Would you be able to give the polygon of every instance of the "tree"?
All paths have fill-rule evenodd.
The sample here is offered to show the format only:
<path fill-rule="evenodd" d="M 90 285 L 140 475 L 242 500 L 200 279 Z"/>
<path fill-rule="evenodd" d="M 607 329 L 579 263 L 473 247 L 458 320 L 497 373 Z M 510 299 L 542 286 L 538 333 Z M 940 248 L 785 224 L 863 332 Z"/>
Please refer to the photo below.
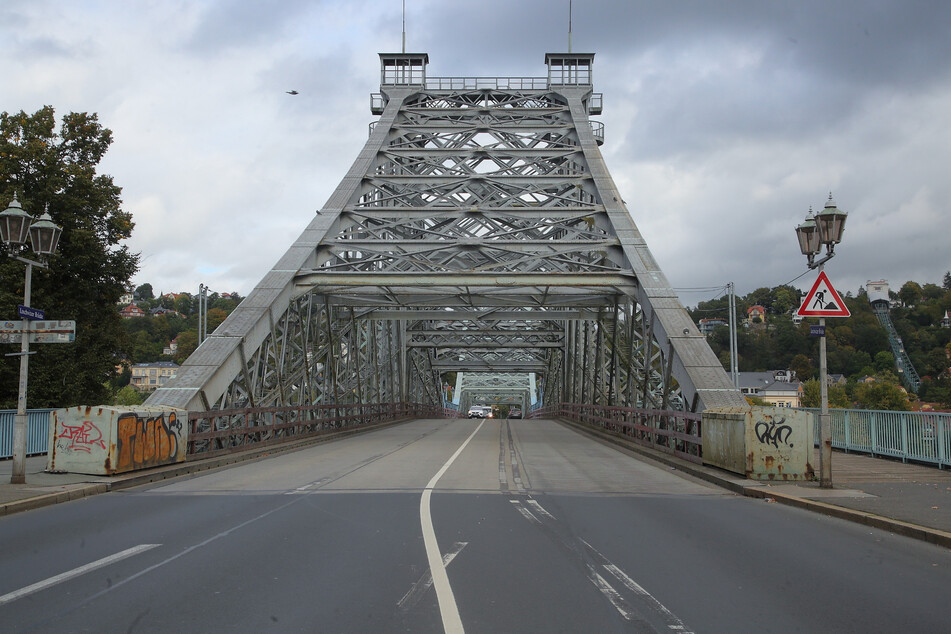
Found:
<path fill-rule="evenodd" d="M 805 354 L 796 354 L 789 363 L 789 369 L 795 372 L 797 378 L 801 381 L 806 381 L 813 376 L 813 365 L 810 359 Z"/>
<path fill-rule="evenodd" d="M 803 383 L 802 407 L 817 408 L 821 407 L 821 385 L 818 379 L 811 379 Z M 827 392 L 829 407 L 840 409 L 848 409 L 853 406 L 844 388 L 838 385 L 828 385 Z"/>
<path fill-rule="evenodd" d="M 145 283 L 136 288 L 134 292 L 133 296 L 135 300 L 149 300 L 154 299 L 154 293 L 152 285 L 149 283 Z"/>
<path fill-rule="evenodd" d="M 190 329 L 180 333 L 178 337 L 178 346 L 174 361 L 181 365 L 194 351 L 198 346 L 198 340 L 197 331 Z"/>
<path fill-rule="evenodd" d="M 207 333 L 213 333 L 222 322 L 227 318 L 228 314 L 226 311 L 220 308 L 212 308 L 207 311 Z"/>
<path fill-rule="evenodd" d="M 118 391 L 114 400 L 114 405 L 125 406 L 134 406 L 143 403 L 144 399 L 143 395 L 130 385 L 127 385 Z"/>
<path fill-rule="evenodd" d="M 943 287 L 948 290 L 951 290 L 951 271 L 947 271 L 944 275 L 943 280 Z"/>
<path fill-rule="evenodd" d="M 891 352 L 883 351 L 876 354 L 874 358 L 874 363 L 875 367 L 878 372 L 889 371 L 893 369 L 895 365 L 895 360 L 894 356 Z"/>
<path fill-rule="evenodd" d="M 913 281 L 909 281 L 903 284 L 898 293 L 898 296 L 903 305 L 910 306 L 918 303 L 921 299 L 923 295 L 923 291 L 920 285 Z"/>
<path fill-rule="evenodd" d="M 896 411 L 907 411 L 911 409 L 907 395 L 897 383 L 897 378 L 891 372 L 883 372 L 876 375 L 875 381 L 861 383 L 856 386 L 854 395 L 861 409 Z"/>
<path fill-rule="evenodd" d="M 96 114 L 70 113 L 64 116 L 57 131 L 54 109 L 47 105 L 33 114 L 0 112 L 0 204 L 6 205 L 16 193 L 25 211 L 35 216 L 46 209 L 63 231 L 57 252 L 49 258 L 49 269 L 34 269 L 32 284 L 32 304 L 45 310 L 47 318 L 77 321 L 76 341 L 70 344 L 38 344 L 30 362 L 28 404 L 35 407 L 106 403 L 111 400 L 110 382 L 123 355 L 123 330 L 117 304 L 137 269 L 139 257 L 120 242 L 130 237 L 134 225 L 130 214 L 121 209 L 120 189 L 109 175 L 96 174 L 97 167 L 112 141 L 112 131 L 102 127 Z M 11 257 L 0 257 L 0 316 L 16 315 L 16 305 L 22 302 L 23 266 Z M 0 407 L 15 407 L 18 384 L 18 364 L 0 364 Z M 8 255 L 10 250 L 0 244 L 0 254 Z"/>

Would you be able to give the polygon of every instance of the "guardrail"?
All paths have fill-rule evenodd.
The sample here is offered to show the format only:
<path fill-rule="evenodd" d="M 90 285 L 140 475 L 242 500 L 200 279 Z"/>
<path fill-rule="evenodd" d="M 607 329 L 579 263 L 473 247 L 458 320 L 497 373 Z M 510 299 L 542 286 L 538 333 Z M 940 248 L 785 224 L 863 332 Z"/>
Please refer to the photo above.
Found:
<path fill-rule="evenodd" d="M 49 423 L 49 414 L 54 409 L 27 409 L 28 421 L 26 456 L 47 454 L 48 449 Z M 13 452 L 13 435 L 16 410 L 0 410 L 0 459 L 12 458 Z"/>
<path fill-rule="evenodd" d="M 541 77 L 427 77 L 425 81 L 425 88 L 432 90 L 476 90 L 480 89 L 501 90 L 545 90 L 549 87 L 547 78 Z"/>
<path fill-rule="evenodd" d="M 832 447 L 849 452 L 867 453 L 873 456 L 886 456 L 900 459 L 904 462 L 910 461 L 935 464 L 940 468 L 951 467 L 951 414 L 932 412 L 898 412 L 892 411 L 831 409 Z M 819 445 L 819 408 L 801 408 L 815 415 L 815 443 Z"/>
<path fill-rule="evenodd" d="M 541 418 L 558 416 L 632 440 L 636 443 L 666 452 L 695 463 L 702 464 L 701 414 L 679 411 L 565 403 L 554 406 L 541 408 L 530 413 L 529 418 Z"/>
<path fill-rule="evenodd" d="M 250 445 L 258 446 L 280 443 L 412 417 L 444 417 L 443 407 L 413 403 L 376 403 L 372 404 L 338 404 L 230 409 L 189 413 L 188 456 L 209 457 L 248 449 Z"/>

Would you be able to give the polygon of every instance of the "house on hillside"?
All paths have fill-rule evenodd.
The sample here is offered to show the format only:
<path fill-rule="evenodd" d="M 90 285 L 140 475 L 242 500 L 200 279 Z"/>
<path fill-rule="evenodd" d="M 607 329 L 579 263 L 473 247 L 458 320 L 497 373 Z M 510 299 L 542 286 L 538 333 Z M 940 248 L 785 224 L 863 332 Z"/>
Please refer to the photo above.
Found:
<path fill-rule="evenodd" d="M 715 328 L 722 325 L 726 326 L 728 323 L 726 319 L 720 318 L 705 318 L 699 320 L 698 325 L 701 334 L 708 336 L 712 334 Z"/>
<path fill-rule="evenodd" d="M 152 316 L 174 316 L 183 317 L 183 315 L 177 311 L 159 306 L 153 308 L 148 312 Z"/>
<path fill-rule="evenodd" d="M 757 397 L 770 404 L 777 407 L 801 407 L 802 383 L 793 379 L 795 374 L 787 370 L 780 371 L 756 372 L 738 372 L 738 378 L 739 388 L 745 396 Z"/>
<path fill-rule="evenodd" d="M 163 352 L 163 356 L 172 356 L 177 352 L 178 348 L 178 335 L 173 339 L 172 339 L 168 345 L 164 347 Z"/>
<path fill-rule="evenodd" d="M 131 368 L 132 375 L 130 384 L 137 390 L 142 391 L 151 391 L 167 383 L 170 379 L 174 378 L 179 367 L 176 363 L 166 361 L 134 364 Z"/>
<path fill-rule="evenodd" d="M 951 311 L 946 311 L 944 315 L 940 322 L 940 326 L 943 328 L 951 328 Z"/>
<path fill-rule="evenodd" d="M 119 311 L 120 316 L 124 318 L 128 318 L 143 317 L 147 314 L 140 308 L 135 304 L 133 303 L 126 306 Z"/>
<path fill-rule="evenodd" d="M 127 305 L 133 303 L 135 299 L 133 293 L 129 292 L 121 295 L 117 303 L 120 305 Z"/>
<path fill-rule="evenodd" d="M 752 305 L 747 310 L 747 323 L 751 325 L 765 323 L 766 317 L 766 309 L 760 305 Z"/>

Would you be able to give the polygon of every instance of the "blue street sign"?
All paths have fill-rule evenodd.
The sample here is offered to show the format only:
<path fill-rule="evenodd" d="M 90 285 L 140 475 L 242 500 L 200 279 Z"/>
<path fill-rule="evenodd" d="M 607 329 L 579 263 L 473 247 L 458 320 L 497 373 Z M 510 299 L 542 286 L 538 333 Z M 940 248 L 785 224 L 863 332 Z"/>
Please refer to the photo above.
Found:
<path fill-rule="evenodd" d="M 825 326 L 821 325 L 810 325 L 810 337 L 816 337 L 825 336 Z"/>
<path fill-rule="evenodd" d="M 32 320 L 45 320 L 45 312 L 40 309 L 18 305 L 17 310 L 19 316 L 25 319 Z"/>

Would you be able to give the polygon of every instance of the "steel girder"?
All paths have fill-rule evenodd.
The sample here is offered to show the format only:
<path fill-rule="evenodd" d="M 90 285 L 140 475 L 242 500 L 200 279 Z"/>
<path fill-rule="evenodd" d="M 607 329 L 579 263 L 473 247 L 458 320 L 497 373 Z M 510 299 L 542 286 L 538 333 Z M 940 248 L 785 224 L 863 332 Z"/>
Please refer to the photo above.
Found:
<path fill-rule="evenodd" d="M 147 403 L 201 409 L 300 403 L 407 401 L 441 403 L 441 374 L 448 371 L 537 373 L 545 402 L 568 401 L 699 410 L 714 405 L 746 404 L 675 296 L 634 224 L 600 155 L 601 130 L 587 115 L 599 111 L 589 79 L 569 84 L 557 79 L 426 78 L 425 68 L 408 79 L 383 84 L 372 108 L 381 115 L 360 155 L 326 204 L 258 286 L 185 363 L 176 379 L 154 393 Z M 591 78 L 589 72 L 564 76 Z"/>
<path fill-rule="evenodd" d="M 458 372 L 456 381 L 454 402 L 459 405 L 459 411 L 464 412 L 473 404 L 519 404 L 526 410 L 537 401 L 535 373 Z"/>

